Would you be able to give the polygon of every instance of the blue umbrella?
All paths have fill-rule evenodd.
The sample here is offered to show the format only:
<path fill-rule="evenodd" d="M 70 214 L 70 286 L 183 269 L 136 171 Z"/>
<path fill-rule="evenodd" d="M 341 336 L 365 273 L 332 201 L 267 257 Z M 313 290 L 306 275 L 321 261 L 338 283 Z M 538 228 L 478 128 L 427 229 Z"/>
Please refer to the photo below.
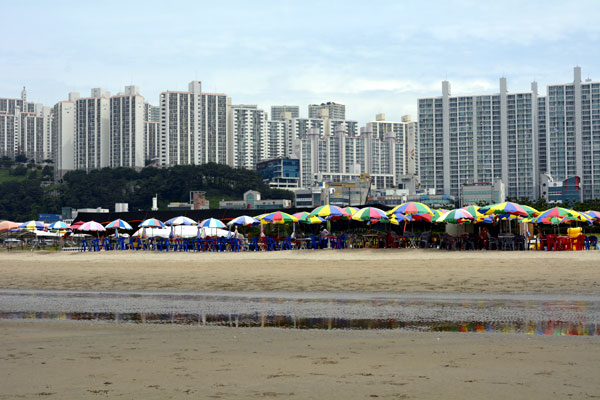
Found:
<path fill-rule="evenodd" d="M 105 226 L 106 229 L 122 229 L 129 230 L 133 229 L 130 224 L 127 223 L 127 222 L 120 219 L 116 219 Z"/>
<path fill-rule="evenodd" d="M 210 218 L 204 220 L 200 222 L 199 226 L 202 228 L 226 228 L 225 224 L 219 220 L 214 218 Z"/>

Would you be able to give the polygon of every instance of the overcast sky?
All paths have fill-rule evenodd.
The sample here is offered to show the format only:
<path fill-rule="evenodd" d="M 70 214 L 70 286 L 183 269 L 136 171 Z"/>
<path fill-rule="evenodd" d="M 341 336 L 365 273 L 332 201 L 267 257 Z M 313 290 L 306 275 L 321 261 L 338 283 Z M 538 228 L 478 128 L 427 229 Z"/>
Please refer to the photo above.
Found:
<path fill-rule="evenodd" d="M 223 2 L 177 1 L 0 1 L 2 20 L 0 27 L 0 97 L 19 97 L 22 85 L 27 86 L 29 100 L 52 106 L 73 90 L 87 96 L 93 87 L 102 87 L 115 93 L 130 84 L 138 85 L 147 101 L 157 106 L 160 92 L 167 90 L 186 90 L 188 81 L 201 79 L 204 92 L 227 93 L 235 104 L 257 104 L 268 111 L 271 105 L 284 104 L 301 105 L 301 116 L 307 116 L 307 104 L 331 101 L 346 104 L 346 117 L 364 123 L 373 119 L 376 113 L 385 112 L 388 120 L 399 120 L 404 113 L 416 116 L 416 98 L 441 95 L 441 80 L 449 79 L 453 95 L 498 92 L 498 77 L 507 76 L 509 91 L 527 91 L 533 79 L 539 82 L 541 94 L 545 94 L 545 84 L 572 81 L 572 67 L 580 64 L 584 78 L 599 79 L 600 1 L 395 1 L 386 2 L 370 1 L 227 1 Z"/>

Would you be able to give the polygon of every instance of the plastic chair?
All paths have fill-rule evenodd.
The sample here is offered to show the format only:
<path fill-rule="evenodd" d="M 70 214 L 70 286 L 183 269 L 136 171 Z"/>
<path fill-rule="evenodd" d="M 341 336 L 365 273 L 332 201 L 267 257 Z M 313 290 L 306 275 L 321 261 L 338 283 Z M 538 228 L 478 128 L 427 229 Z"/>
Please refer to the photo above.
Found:
<path fill-rule="evenodd" d="M 291 239 L 290 237 L 286 237 L 282 242 L 280 246 L 280 249 L 283 250 L 292 250 L 292 246 Z"/>
<path fill-rule="evenodd" d="M 248 246 L 248 250 L 251 251 L 258 251 L 260 250 L 258 244 L 258 237 L 254 237 L 256 238 L 249 239 Z"/>
<path fill-rule="evenodd" d="M 267 245 L 267 250 L 270 251 L 274 251 L 279 250 L 279 248 L 276 241 L 272 238 L 271 237 L 267 237 L 266 243 Z"/>
<path fill-rule="evenodd" d="M 548 234 L 546 237 L 547 244 L 546 246 L 546 250 L 549 251 L 556 251 L 558 246 L 557 240 L 555 235 L 551 234 Z"/>
<path fill-rule="evenodd" d="M 91 251 L 90 247 L 86 239 L 82 239 L 81 242 L 81 246 L 80 251 L 84 251 L 83 252 L 87 251 Z"/>

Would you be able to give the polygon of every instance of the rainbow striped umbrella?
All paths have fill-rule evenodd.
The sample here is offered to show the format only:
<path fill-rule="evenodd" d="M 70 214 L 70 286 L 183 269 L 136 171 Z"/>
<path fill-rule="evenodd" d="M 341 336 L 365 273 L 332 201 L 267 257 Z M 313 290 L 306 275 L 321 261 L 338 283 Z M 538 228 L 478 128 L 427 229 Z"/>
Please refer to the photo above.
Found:
<path fill-rule="evenodd" d="M 342 217 L 352 217 L 348 212 L 341 208 L 336 206 L 327 204 L 323 206 L 318 207 L 311 212 L 308 216 L 316 216 L 326 218 L 338 219 Z"/>
<path fill-rule="evenodd" d="M 271 213 L 262 216 L 261 221 L 269 223 L 276 223 L 281 224 L 298 222 L 298 218 L 284 212 L 278 211 Z"/>
<path fill-rule="evenodd" d="M 501 215 L 505 214 L 518 215 L 525 217 L 529 216 L 529 213 L 520 205 L 516 203 L 510 202 L 505 202 L 483 207 L 479 211 L 483 214 L 487 215 L 496 214 Z"/>
<path fill-rule="evenodd" d="M 382 210 L 378 208 L 372 207 L 364 207 L 366 208 L 359 209 L 352 217 L 353 220 L 374 223 L 388 220 L 386 213 Z"/>
<path fill-rule="evenodd" d="M 219 220 L 214 218 L 209 218 L 204 220 L 199 223 L 199 227 L 204 228 L 226 228 L 225 224 Z"/>
<path fill-rule="evenodd" d="M 17 229 L 21 231 L 30 231 L 43 230 L 47 229 L 47 226 L 41 221 L 36 221 L 32 220 L 19 225 Z"/>
<path fill-rule="evenodd" d="M 442 209 L 432 209 L 433 214 L 432 216 L 432 220 L 433 222 L 437 222 L 437 219 L 441 217 L 441 216 L 449 211 L 450 210 Z"/>
<path fill-rule="evenodd" d="M 474 219 L 473 215 L 467 211 L 459 208 L 449 211 L 441 216 L 436 222 L 444 222 L 454 224 L 458 224 L 466 222 L 472 222 Z"/>
<path fill-rule="evenodd" d="M 563 218 L 568 217 L 572 220 L 575 220 L 584 222 L 588 222 L 590 218 L 576 211 L 559 207 L 555 207 L 544 211 L 539 214 L 537 218 L 542 219 L 546 219 L 555 217 L 556 218 Z"/>
<path fill-rule="evenodd" d="M 71 229 L 71 227 L 69 225 L 62 221 L 56 221 L 48 226 L 48 229 L 55 230 L 64 230 Z"/>
<path fill-rule="evenodd" d="M 426 214 L 433 215 L 433 212 L 430 207 L 422 203 L 418 202 L 409 202 L 398 205 L 386 213 L 390 215 L 398 212 L 405 215 L 424 215 Z"/>
<path fill-rule="evenodd" d="M 313 224 L 315 224 L 325 222 L 325 219 L 322 218 L 317 216 L 312 216 L 312 218 L 308 212 L 299 212 L 291 215 L 296 218 L 297 218 L 300 223 Z"/>
<path fill-rule="evenodd" d="M 600 212 L 595 211 L 591 210 L 589 210 L 583 213 L 583 214 L 587 215 L 591 220 L 595 222 L 600 220 Z"/>
<path fill-rule="evenodd" d="M 525 205 L 521 205 L 522 208 L 527 212 L 529 217 L 533 217 L 539 214 L 539 211 L 532 207 Z"/>
<path fill-rule="evenodd" d="M 485 217 L 484 216 L 480 211 L 480 207 L 476 205 L 469 205 L 471 206 L 467 206 L 460 208 L 466 211 L 474 217 L 474 219 L 477 219 Z"/>
<path fill-rule="evenodd" d="M 139 226 L 139 227 L 146 228 L 166 228 L 165 224 L 161 221 L 157 219 L 153 218 L 151 218 L 144 220 Z"/>
<path fill-rule="evenodd" d="M 401 223 L 399 222 L 407 221 L 409 222 L 413 220 L 413 216 L 411 215 L 404 215 L 400 213 L 395 213 L 397 214 L 392 214 L 392 215 L 389 220 L 389 222 L 395 225 L 399 225 Z"/>
<path fill-rule="evenodd" d="M 95 231 L 97 232 L 102 231 L 106 231 L 105 227 L 103 226 L 99 223 L 95 221 L 90 221 L 85 223 L 78 228 L 78 230 L 85 231 Z"/>
<path fill-rule="evenodd" d="M 342 210 L 346 211 L 349 215 L 348 219 L 352 219 L 351 218 L 359 209 L 355 207 L 347 206 L 349 207 L 346 207 Z"/>
<path fill-rule="evenodd" d="M 106 229 L 120 229 L 131 230 L 133 229 L 130 224 L 129 224 L 125 221 L 121 219 L 116 219 L 105 226 Z"/>

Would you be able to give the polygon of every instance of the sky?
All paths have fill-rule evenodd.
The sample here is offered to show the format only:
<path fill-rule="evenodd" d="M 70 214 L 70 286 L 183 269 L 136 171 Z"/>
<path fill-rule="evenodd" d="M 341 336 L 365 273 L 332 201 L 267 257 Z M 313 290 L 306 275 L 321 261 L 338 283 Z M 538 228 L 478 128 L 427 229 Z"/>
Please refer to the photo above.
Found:
<path fill-rule="evenodd" d="M 159 93 L 168 90 L 186 90 L 190 80 L 201 80 L 204 92 L 226 93 L 234 104 L 256 104 L 270 113 L 270 105 L 299 105 L 301 116 L 306 117 L 308 104 L 331 101 L 346 104 L 346 118 L 359 121 L 361 125 L 374 119 L 376 113 L 385 113 L 388 120 L 399 120 L 405 113 L 417 118 L 417 98 L 441 95 L 441 80 L 450 80 L 453 95 L 498 93 L 498 78 L 507 77 L 509 92 L 529 91 L 531 81 L 536 80 L 543 96 L 547 84 L 572 82 L 574 65 L 582 66 L 582 77 L 600 81 L 599 23 L 600 1 L 448 1 L 225 1 L 45 1 L 31 0 L 27 2 L 0 0 L 2 19 L 0 26 L 0 97 L 19 97 L 22 86 L 27 86 L 28 100 L 52 106 L 73 91 L 89 96 L 91 88 L 102 87 L 116 94 L 126 85 L 138 85 L 146 101 L 158 106 Z"/>

